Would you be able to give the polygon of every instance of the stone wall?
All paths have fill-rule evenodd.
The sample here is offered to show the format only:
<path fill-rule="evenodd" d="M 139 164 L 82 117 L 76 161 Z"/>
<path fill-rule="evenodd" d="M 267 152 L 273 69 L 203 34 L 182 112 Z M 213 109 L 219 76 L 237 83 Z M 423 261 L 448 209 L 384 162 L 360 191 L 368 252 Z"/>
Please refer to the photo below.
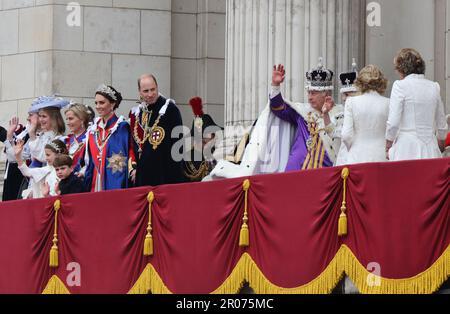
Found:
<path fill-rule="evenodd" d="M 57 94 L 92 106 L 95 89 L 102 82 L 111 84 L 124 95 L 124 101 L 117 112 L 125 115 L 134 104 L 138 96 L 136 80 L 141 73 L 151 72 L 156 75 L 161 93 L 175 99 L 180 106 L 185 124 L 190 126 L 192 119 L 192 112 L 187 104 L 190 97 L 197 95 L 203 96 L 207 105 L 206 111 L 216 117 L 218 123 L 223 124 L 225 27 L 225 0 L 78 0 L 80 7 L 80 25 L 71 27 L 67 23 L 67 16 L 75 12 L 67 8 L 68 0 L 0 0 L 0 125 L 5 125 L 10 116 L 17 114 L 24 119 L 29 103 L 37 96 L 47 94 Z"/>
<path fill-rule="evenodd" d="M 439 82 L 441 87 L 441 95 L 446 107 L 446 114 L 450 113 L 450 95 L 449 91 L 450 85 L 449 61 L 450 53 L 449 47 L 450 13 L 450 0 L 380 0 L 374 1 L 366 0 L 366 3 L 375 2 L 380 4 L 381 12 L 381 26 L 366 27 L 366 64 L 373 63 L 379 65 L 387 76 L 390 82 L 386 95 L 390 95 L 390 90 L 393 82 L 399 78 L 393 67 L 393 59 L 398 50 L 405 47 L 415 48 L 421 53 L 426 62 L 426 78 Z"/>

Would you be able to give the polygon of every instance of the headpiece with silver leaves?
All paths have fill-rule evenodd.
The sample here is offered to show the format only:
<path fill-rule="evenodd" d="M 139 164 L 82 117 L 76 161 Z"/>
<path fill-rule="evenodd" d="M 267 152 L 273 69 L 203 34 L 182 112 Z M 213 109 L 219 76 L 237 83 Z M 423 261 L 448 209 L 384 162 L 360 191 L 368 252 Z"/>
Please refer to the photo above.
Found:
<path fill-rule="evenodd" d="M 51 146 L 54 150 L 58 154 L 62 153 L 62 149 L 59 147 L 53 142 L 48 143 L 47 145 Z"/>
<path fill-rule="evenodd" d="M 115 92 L 108 86 L 104 84 L 102 84 L 97 88 L 96 93 L 100 93 L 105 94 L 109 96 L 115 101 L 117 101 L 117 97 Z"/>

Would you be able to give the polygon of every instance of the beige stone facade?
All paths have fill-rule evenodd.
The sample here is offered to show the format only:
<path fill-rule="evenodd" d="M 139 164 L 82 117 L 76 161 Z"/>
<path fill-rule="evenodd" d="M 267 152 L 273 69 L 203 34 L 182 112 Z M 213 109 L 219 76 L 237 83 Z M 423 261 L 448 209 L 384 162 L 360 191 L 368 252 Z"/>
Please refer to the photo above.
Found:
<path fill-rule="evenodd" d="M 119 109 L 119 114 L 127 114 L 137 99 L 136 78 L 143 73 L 151 72 L 156 75 L 162 93 L 179 103 L 185 125 L 190 125 L 193 117 L 187 101 L 192 97 L 198 95 L 204 98 L 207 112 L 217 117 L 217 122 L 223 124 L 224 99 L 225 15 L 225 1 L 197 0 L 86 0 L 71 1 L 58 0 L 0 0 L 0 125 L 6 125 L 11 115 L 18 115 L 23 119 L 32 100 L 39 95 L 57 94 L 92 106 L 94 91 L 101 82 L 111 84 L 124 95 L 124 101 Z M 79 26 L 73 15 L 79 11 Z M 80 7 L 74 8 L 72 3 L 78 3 Z"/>

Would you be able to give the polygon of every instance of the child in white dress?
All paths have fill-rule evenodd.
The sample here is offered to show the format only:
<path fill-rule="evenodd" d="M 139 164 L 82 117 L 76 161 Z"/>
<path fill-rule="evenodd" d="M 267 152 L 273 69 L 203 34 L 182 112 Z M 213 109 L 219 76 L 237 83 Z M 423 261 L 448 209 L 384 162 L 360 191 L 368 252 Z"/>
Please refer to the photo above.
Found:
<path fill-rule="evenodd" d="M 58 179 L 53 164 L 56 157 L 60 154 L 67 154 L 67 146 L 60 140 L 54 140 L 44 147 L 45 154 L 45 160 L 48 164 L 46 166 L 39 168 L 29 168 L 22 159 L 23 141 L 19 141 L 14 147 L 14 150 L 19 169 L 25 177 L 33 178 L 32 185 L 26 190 L 22 194 L 23 199 L 36 198 L 40 198 L 50 196 L 56 196 L 57 194 L 55 188 L 58 183 Z"/>

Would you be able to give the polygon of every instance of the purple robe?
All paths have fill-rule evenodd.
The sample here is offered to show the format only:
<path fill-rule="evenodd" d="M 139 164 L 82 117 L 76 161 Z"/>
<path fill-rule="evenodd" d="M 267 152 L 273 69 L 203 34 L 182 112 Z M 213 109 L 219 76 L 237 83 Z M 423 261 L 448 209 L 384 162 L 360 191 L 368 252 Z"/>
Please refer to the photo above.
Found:
<path fill-rule="evenodd" d="M 308 129 L 307 123 L 301 115 L 284 102 L 282 95 L 280 93 L 270 100 L 270 105 L 272 113 L 276 115 L 279 118 L 296 126 L 296 132 L 294 141 L 290 151 L 288 162 L 285 170 L 286 172 L 300 170 L 308 168 L 309 167 L 304 167 L 305 159 L 311 158 L 306 144 L 310 136 L 310 133 Z M 331 167 L 333 165 L 323 147 L 323 143 L 320 142 L 317 148 L 324 151 L 323 162 L 319 162 L 317 168 L 325 167 Z M 317 159 L 319 154 L 312 154 Z"/>

